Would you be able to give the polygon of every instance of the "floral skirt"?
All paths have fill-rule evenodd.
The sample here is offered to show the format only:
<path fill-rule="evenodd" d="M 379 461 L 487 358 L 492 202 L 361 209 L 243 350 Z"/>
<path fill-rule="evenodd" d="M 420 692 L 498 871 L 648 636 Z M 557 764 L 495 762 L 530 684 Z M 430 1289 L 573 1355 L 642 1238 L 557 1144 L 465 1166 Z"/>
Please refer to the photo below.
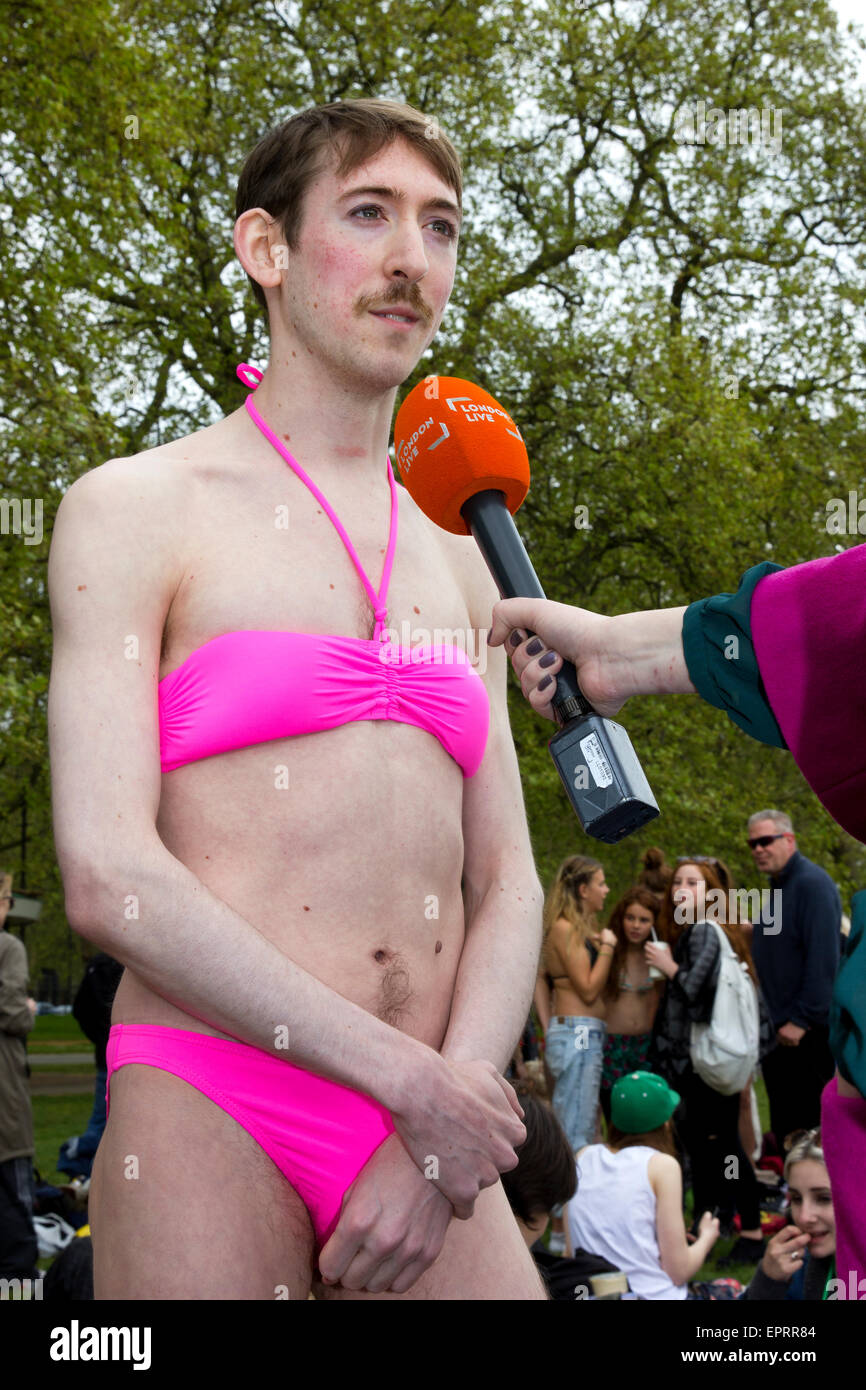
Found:
<path fill-rule="evenodd" d="M 651 1036 L 651 1032 L 633 1035 L 607 1034 L 603 1055 L 601 1089 L 609 1090 L 620 1077 L 632 1071 L 649 1069 L 647 1065 Z"/>

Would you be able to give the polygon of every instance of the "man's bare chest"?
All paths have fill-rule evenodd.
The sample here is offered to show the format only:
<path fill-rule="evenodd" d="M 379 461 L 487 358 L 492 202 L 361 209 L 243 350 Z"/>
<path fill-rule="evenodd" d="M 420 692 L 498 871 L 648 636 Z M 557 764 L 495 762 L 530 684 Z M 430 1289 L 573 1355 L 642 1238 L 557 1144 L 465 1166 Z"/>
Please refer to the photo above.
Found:
<path fill-rule="evenodd" d="M 184 552 L 179 565 L 180 578 L 164 626 L 159 679 L 181 664 L 192 651 L 222 633 L 256 630 L 315 633 L 372 639 L 375 625 L 374 600 L 384 600 L 389 638 L 409 647 L 430 641 L 455 642 L 471 652 L 473 637 L 464 584 L 430 523 L 420 516 L 403 490 L 398 488 L 396 539 L 390 577 L 385 574 L 390 522 L 389 508 L 357 497 L 343 501 L 337 513 L 356 553 L 354 560 L 333 522 L 316 499 L 288 483 L 282 498 L 272 490 L 237 496 L 237 489 L 226 488 L 192 509 L 184 527 Z"/>

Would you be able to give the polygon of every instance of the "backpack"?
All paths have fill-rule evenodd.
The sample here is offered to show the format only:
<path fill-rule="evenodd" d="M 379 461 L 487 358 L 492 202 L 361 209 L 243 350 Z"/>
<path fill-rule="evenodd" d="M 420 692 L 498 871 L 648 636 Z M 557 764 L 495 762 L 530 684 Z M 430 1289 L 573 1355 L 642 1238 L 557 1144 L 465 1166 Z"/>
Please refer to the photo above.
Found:
<path fill-rule="evenodd" d="M 732 1095 L 743 1090 L 758 1064 L 760 1019 L 757 992 L 745 964 L 741 962 L 718 924 L 711 924 L 716 928 L 721 954 L 719 976 L 709 1023 L 691 1023 L 690 1055 L 693 1069 L 706 1084 L 723 1095 Z"/>

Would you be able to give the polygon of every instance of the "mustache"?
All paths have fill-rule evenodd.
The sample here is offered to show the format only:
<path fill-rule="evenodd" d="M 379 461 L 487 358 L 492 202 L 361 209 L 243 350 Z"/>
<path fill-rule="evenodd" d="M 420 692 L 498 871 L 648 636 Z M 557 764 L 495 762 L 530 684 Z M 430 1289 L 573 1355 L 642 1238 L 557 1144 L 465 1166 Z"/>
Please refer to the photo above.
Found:
<path fill-rule="evenodd" d="M 372 309 L 387 309 L 396 305 L 402 305 L 407 307 L 426 323 L 432 322 L 433 316 L 432 310 L 426 304 L 416 286 L 405 286 L 396 283 L 381 295 L 363 296 L 358 302 L 357 311 L 359 315 L 367 312 Z"/>

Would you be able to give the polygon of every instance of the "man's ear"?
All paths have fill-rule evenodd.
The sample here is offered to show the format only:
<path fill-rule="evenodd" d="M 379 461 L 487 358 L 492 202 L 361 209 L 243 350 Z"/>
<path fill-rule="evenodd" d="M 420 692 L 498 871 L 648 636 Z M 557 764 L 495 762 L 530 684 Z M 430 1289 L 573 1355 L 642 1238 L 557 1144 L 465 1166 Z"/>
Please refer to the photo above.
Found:
<path fill-rule="evenodd" d="M 281 286 L 282 274 L 288 264 L 288 251 L 274 218 L 262 208 L 252 208 L 241 214 L 234 226 L 234 247 L 239 260 L 245 272 L 265 290 Z"/>

